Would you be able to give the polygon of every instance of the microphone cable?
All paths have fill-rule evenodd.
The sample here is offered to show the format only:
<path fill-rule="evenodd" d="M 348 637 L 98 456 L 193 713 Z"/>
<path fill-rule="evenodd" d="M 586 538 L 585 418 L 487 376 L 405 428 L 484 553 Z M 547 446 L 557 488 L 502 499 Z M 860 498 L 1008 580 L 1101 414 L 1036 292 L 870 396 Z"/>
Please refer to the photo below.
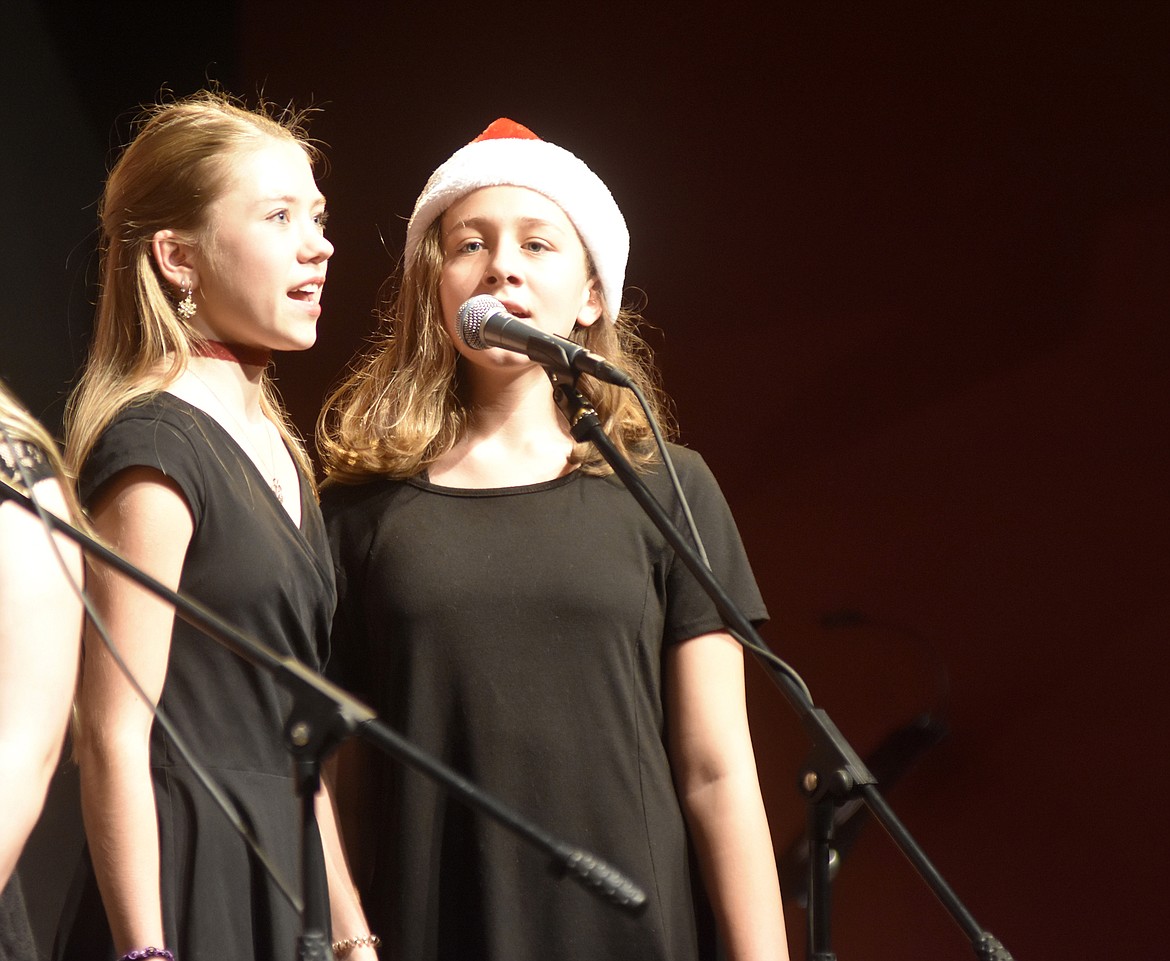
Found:
<path fill-rule="evenodd" d="M 635 395 L 647 419 L 674 492 L 701 560 L 708 570 L 712 569 L 707 553 L 673 463 L 663 434 L 642 389 L 635 382 L 627 386 Z M 725 630 L 742 646 L 787 676 L 798 686 L 810 705 L 814 702 L 808 685 L 796 670 L 767 647 L 757 644 L 725 624 Z"/>

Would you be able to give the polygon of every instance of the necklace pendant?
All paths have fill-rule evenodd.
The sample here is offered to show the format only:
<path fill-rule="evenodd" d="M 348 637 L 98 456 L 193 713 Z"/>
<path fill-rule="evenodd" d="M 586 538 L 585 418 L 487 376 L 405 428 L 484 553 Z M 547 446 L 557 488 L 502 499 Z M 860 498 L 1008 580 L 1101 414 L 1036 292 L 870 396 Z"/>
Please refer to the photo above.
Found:
<path fill-rule="evenodd" d="M 284 500 L 282 486 L 278 478 L 273 477 L 270 484 L 275 496 L 279 502 L 283 504 Z"/>

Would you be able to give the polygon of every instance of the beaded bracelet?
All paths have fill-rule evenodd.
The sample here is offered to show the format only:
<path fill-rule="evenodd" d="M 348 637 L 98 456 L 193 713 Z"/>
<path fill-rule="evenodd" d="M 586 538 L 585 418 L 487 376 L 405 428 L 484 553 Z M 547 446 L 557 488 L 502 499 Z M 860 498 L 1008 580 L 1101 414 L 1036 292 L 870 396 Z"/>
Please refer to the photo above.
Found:
<path fill-rule="evenodd" d="M 334 955 L 338 958 L 344 958 L 353 948 L 365 947 L 378 948 L 382 941 L 376 933 L 363 936 L 336 941 L 331 945 Z"/>
<path fill-rule="evenodd" d="M 130 950 L 121 956 L 117 961 L 141 961 L 141 959 L 158 958 L 165 959 L 165 961 L 175 961 L 173 953 L 167 949 L 151 946 L 141 949 Z"/>

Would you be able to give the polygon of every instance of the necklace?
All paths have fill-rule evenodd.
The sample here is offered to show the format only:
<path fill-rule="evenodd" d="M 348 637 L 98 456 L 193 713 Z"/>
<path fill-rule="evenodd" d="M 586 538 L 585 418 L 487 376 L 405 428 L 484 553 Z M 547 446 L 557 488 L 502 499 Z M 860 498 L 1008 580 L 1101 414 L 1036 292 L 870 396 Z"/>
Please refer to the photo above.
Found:
<path fill-rule="evenodd" d="M 202 377 L 189 365 L 187 369 L 201 384 L 218 406 L 239 429 L 241 438 L 247 441 L 247 445 L 256 456 L 250 458 L 263 469 L 262 473 L 269 475 L 268 483 L 279 503 L 284 504 L 283 490 L 276 470 L 276 455 L 272 443 L 272 436 L 267 418 L 265 418 L 267 443 L 269 456 L 267 464 L 263 463 L 259 448 L 253 441 L 244 425 Z"/>
<path fill-rule="evenodd" d="M 244 365 L 266 367 L 271 359 L 271 350 L 238 344 L 227 343 L 208 339 L 200 339 L 190 341 L 190 351 L 196 356 L 234 362 Z"/>

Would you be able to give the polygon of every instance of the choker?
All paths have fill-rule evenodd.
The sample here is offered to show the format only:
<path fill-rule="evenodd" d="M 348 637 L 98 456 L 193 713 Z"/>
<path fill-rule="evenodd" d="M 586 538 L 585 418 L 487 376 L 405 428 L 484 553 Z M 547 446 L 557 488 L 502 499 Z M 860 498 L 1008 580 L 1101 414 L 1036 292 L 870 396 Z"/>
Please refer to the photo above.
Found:
<path fill-rule="evenodd" d="M 266 367 L 271 361 L 271 349 L 252 347 L 239 344 L 231 344 L 209 339 L 199 339 L 190 341 L 190 350 L 192 355 L 202 357 L 235 362 L 245 366 Z"/>

